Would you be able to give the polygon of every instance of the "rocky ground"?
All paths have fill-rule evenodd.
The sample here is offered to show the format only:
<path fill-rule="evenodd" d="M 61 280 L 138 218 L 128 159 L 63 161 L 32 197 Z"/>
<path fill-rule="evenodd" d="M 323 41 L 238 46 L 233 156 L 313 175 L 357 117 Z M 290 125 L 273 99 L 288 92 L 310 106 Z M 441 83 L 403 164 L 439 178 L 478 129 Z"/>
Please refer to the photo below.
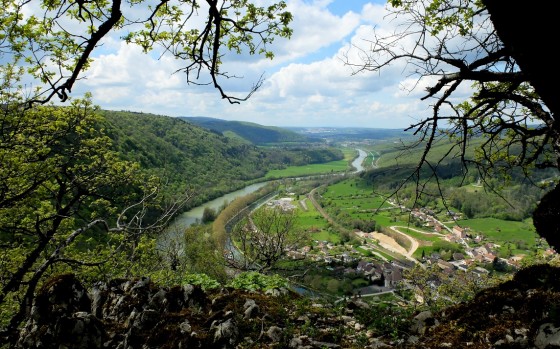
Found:
<path fill-rule="evenodd" d="M 430 348 L 532 348 L 543 349 L 560 348 L 560 268 L 547 265 L 539 265 L 523 269 L 516 274 L 513 279 L 498 286 L 484 290 L 471 301 L 448 308 L 432 316 L 428 311 L 416 316 L 416 325 L 417 333 L 408 339 L 407 348 L 425 349 Z"/>
<path fill-rule="evenodd" d="M 87 291 L 73 275 L 63 275 L 49 281 L 41 290 L 16 346 L 20 348 L 117 348 L 121 349 L 144 348 L 447 348 L 560 348 L 560 269 L 543 264 L 520 271 L 513 280 L 480 293 L 473 301 L 455 306 L 434 314 L 427 311 L 418 313 L 394 312 L 399 310 L 370 305 L 360 298 L 334 305 L 303 297 L 284 289 L 275 289 L 266 293 L 227 289 L 204 291 L 198 287 L 190 285 L 169 288 L 159 287 L 146 279 L 118 280 L 98 284 Z"/>
<path fill-rule="evenodd" d="M 238 348 L 358 348 L 366 344 L 357 337 L 365 337 L 366 329 L 353 318 L 354 309 L 367 309 L 368 305 L 358 299 L 345 305 L 339 314 L 324 304 L 315 303 L 285 289 L 275 289 L 266 293 L 226 289 L 208 292 L 191 285 L 169 288 L 158 287 L 146 279 L 136 280 L 117 280 L 107 283 L 101 283 L 87 291 L 72 275 L 64 275 L 49 281 L 42 289 L 17 345 L 22 348 Z"/>

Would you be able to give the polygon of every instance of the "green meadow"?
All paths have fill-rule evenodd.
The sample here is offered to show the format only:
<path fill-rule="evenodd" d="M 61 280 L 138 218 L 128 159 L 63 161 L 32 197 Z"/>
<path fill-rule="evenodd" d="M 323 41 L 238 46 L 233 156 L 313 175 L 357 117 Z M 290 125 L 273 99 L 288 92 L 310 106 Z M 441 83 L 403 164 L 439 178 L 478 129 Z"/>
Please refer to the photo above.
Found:
<path fill-rule="evenodd" d="M 344 160 L 339 160 L 321 164 L 314 164 L 302 166 L 291 166 L 284 169 L 274 170 L 269 171 L 264 178 L 269 179 L 305 176 L 321 174 L 325 174 L 337 172 L 343 172 L 349 169 L 348 163 Z"/>
<path fill-rule="evenodd" d="M 488 239 L 497 243 L 502 243 L 520 241 L 526 242 L 529 247 L 535 246 L 538 236 L 530 218 L 522 222 L 516 221 L 510 221 L 493 218 L 480 218 L 478 219 L 472 219 L 457 221 L 458 225 L 465 227 L 469 227 L 474 233 L 480 233 Z"/>
<path fill-rule="evenodd" d="M 398 230 L 418 240 L 423 241 L 433 242 L 441 240 L 444 236 L 442 235 L 440 236 L 426 232 L 431 234 L 424 234 L 405 227 L 398 227 Z"/>
<path fill-rule="evenodd" d="M 350 162 L 357 156 L 357 152 L 355 149 L 347 148 L 340 148 L 344 155 L 344 159 L 320 164 L 312 164 L 301 166 L 290 166 L 284 169 L 272 170 L 267 173 L 265 177 L 266 179 L 270 179 L 291 177 L 308 176 L 312 175 L 333 173 L 340 172 L 344 172 L 350 170 Z"/>

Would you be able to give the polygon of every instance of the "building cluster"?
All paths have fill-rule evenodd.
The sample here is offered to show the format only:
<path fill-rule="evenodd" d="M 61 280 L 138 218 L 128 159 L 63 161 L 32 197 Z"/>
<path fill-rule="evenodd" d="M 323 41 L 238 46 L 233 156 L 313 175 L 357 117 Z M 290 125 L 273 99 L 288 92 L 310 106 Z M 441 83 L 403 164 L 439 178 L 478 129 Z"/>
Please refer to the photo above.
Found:
<path fill-rule="evenodd" d="M 283 211 L 290 211 L 295 209 L 296 207 L 293 203 L 293 198 L 289 197 L 283 197 L 285 198 L 280 198 L 275 200 L 271 200 L 266 204 L 271 207 L 279 208 Z"/>
<path fill-rule="evenodd" d="M 417 219 L 418 221 L 423 222 L 424 226 L 432 228 L 434 232 L 440 233 L 445 230 L 445 226 L 439 221 L 435 218 L 435 214 L 432 210 L 425 208 L 415 208 L 410 211 L 411 216 Z"/>
<path fill-rule="evenodd" d="M 403 267 L 395 263 L 385 262 L 360 261 L 356 268 L 356 272 L 363 275 L 373 283 L 388 288 L 394 288 L 399 282 L 403 280 Z"/>

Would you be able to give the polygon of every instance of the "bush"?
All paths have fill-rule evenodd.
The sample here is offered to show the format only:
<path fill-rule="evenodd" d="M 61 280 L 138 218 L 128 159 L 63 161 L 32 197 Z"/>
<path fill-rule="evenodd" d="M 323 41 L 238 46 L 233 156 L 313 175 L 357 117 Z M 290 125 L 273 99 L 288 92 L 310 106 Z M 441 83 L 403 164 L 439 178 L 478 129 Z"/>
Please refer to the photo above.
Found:
<path fill-rule="evenodd" d="M 271 289 L 279 288 L 288 286 L 287 280 L 278 275 L 274 275 L 270 276 L 258 273 L 259 272 L 242 272 L 237 277 L 226 285 L 237 289 L 243 289 L 251 291 L 261 290 L 264 291 Z"/>
<path fill-rule="evenodd" d="M 215 289 L 221 286 L 219 282 L 213 279 L 207 275 L 205 274 L 187 274 L 183 279 L 183 283 L 186 284 L 196 285 L 200 286 L 203 290 Z"/>

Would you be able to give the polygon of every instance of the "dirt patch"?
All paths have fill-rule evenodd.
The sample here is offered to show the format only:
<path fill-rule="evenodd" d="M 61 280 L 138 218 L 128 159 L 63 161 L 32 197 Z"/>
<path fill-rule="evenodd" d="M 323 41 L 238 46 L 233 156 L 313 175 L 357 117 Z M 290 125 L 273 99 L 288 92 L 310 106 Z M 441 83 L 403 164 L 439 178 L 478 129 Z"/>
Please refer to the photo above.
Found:
<path fill-rule="evenodd" d="M 408 254 L 407 253 L 406 249 L 401 246 L 392 238 L 384 234 L 376 232 L 373 232 L 373 237 L 379 241 L 379 245 L 384 248 L 390 251 L 398 253 L 404 255 Z"/>

